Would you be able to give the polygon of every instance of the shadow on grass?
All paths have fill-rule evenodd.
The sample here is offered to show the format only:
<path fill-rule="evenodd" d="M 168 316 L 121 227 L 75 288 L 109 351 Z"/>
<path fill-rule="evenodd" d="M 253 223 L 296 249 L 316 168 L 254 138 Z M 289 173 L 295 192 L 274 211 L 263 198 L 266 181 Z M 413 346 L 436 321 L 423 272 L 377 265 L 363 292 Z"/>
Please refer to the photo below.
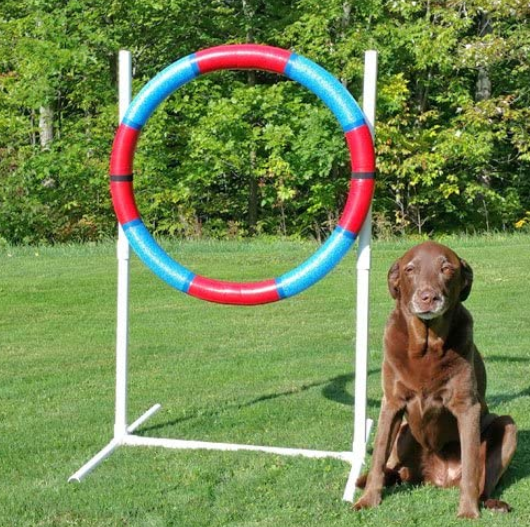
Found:
<path fill-rule="evenodd" d="M 518 392 L 513 394 L 508 394 L 486 395 L 486 400 L 491 411 L 499 406 L 518 399 L 524 397 L 530 397 L 530 386 Z"/>
<path fill-rule="evenodd" d="M 494 409 L 499 406 L 518 399 L 524 397 L 530 396 L 530 386 L 516 393 L 508 394 L 502 394 L 492 395 L 489 393 L 486 394 L 486 400 L 490 409 Z M 491 355 L 484 357 L 486 365 L 486 369 L 489 362 L 495 362 L 507 364 L 521 364 L 530 362 L 530 357 L 516 356 Z"/>
<path fill-rule="evenodd" d="M 329 380 L 327 384 L 322 389 L 322 393 L 325 398 L 344 405 L 353 406 L 354 400 L 353 393 L 348 390 L 348 387 L 352 388 L 353 378 L 353 374 L 348 374 L 342 375 Z M 380 407 L 380 401 L 378 400 L 368 399 L 368 406 L 373 407 L 371 406 Z M 381 372 L 380 368 L 369 370 L 367 375 L 370 376 Z"/>
<path fill-rule="evenodd" d="M 486 363 L 491 362 L 515 363 L 521 363 L 530 362 L 530 357 L 513 356 L 493 355 L 487 355 L 483 357 Z"/>
<path fill-rule="evenodd" d="M 151 432 L 174 426 L 198 418 L 213 417 L 230 410 L 250 407 L 265 402 L 298 394 L 312 389 L 321 387 L 323 396 L 327 399 L 338 403 L 353 406 L 353 395 L 347 388 L 353 381 L 353 374 L 345 374 L 329 379 L 307 383 L 297 387 L 277 393 L 267 394 L 257 397 L 246 402 L 239 403 L 235 402 L 221 405 L 213 409 L 204 410 L 199 408 L 194 412 L 184 416 L 166 422 L 143 427 L 135 433 L 138 435 L 146 435 Z M 368 406 L 379 406 L 380 402 L 369 399 Z M 379 373 L 381 369 L 373 369 L 368 372 L 368 375 Z"/>

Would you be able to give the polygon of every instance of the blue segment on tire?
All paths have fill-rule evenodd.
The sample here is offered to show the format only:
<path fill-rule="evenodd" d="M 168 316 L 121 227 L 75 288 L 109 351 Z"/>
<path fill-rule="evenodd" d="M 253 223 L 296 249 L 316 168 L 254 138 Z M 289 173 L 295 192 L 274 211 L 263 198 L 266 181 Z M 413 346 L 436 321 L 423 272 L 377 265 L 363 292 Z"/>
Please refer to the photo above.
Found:
<path fill-rule="evenodd" d="M 330 272 L 344 256 L 355 241 L 355 235 L 338 226 L 323 245 L 311 257 L 298 267 L 288 272 L 276 279 L 279 292 L 281 298 L 287 298 L 297 294 L 310 287 Z"/>
<path fill-rule="evenodd" d="M 180 87 L 198 76 L 200 72 L 194 59 L 194 55 L 190 55 L 177 61 L 166 68 L 149 81 L 134 99 L 128 109 L 124 117 L 122 122 L 127 125 L 137 129 L 142 128 L 158 105 Z"/>
<path fill-rule="evenodd" d="M 142 220 L 138 219 L 130 222 L 122 226 L 129 242 L 136 253 L 148 268 L 171 286 L 185 293 L 188 292 L 191 282 L 196 275 L 185 267 L 172 259 L 167 254 L 155 241 L 145 226 Z"/>
<path fill-rule="evenodd" d="M 355 100 L 342 84 L 332 75 L 325 69 L 310 60 L 293 53 L 286 66 L 285 73 L 287 77 L 298 82 L 312 92 L 324 102 L 337 118 L 344 132 L 346 132 L 365 124 L 365 117 Z"/>

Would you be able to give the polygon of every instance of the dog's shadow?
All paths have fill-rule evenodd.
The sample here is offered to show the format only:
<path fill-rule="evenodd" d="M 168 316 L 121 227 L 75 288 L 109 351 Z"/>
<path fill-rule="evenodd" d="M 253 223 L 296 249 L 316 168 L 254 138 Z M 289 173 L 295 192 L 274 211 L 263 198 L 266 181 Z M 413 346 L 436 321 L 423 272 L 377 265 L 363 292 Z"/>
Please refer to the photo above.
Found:
<path fill-rule="evenodd" d="M 341 375 L 328 380 L 322 388 L 322 395 L 327 399 L 337 403 L 349 406 L 353 406 L 354 402 L 353 387 L 354 374 L 349 374 Z M 367 403 L 368 407 L 377 409 L 379 412 L 380 401 L 375 399 L 368 398 Z M 372 375 L 380 373 L 380 368 L 369 369 L 367 373 L 368 377 Z"/>

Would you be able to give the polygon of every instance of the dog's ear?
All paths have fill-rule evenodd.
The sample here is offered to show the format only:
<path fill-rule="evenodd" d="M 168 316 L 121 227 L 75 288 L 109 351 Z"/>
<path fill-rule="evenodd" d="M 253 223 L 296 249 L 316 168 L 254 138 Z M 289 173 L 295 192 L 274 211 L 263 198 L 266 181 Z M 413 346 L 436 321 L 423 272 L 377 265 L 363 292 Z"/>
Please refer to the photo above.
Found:
<path fill-rule="evenodd" d="M 462 286 L 460 294 L 460 301 L 465 301 L 468 297 L 471 291 L 473 280 L 473 271 L 469 264 L 464 260 L 460 259 L 461 268 Z"/>
<path fill-rule="evenodd" d="M 400 291 L 399 286 L 399 266 L 400 260 L 396 260 L 390 268 L 388 272 L 388 287 L 390 294 L 396 300 L 399 296 Z"/>

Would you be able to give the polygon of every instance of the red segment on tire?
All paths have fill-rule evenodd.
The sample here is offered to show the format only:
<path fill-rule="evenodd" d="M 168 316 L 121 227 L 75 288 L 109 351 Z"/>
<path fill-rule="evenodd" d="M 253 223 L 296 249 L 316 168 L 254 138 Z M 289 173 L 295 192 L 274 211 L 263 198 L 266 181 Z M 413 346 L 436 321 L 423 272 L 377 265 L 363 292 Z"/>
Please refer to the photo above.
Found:
<path fill-rule="evenodd" d="M 191 283 L 188 293 L 201 299 L 214 302 L 227 304 L 250 305 L 260 304 L 272 302 L 280 300 L 280 296 L 277 288 L 276 281 L 272 279 L 260 282 L 245 283 L 225 282 L 204 277 L 197 275 Z"/>
<path fill-rule="evenodd" d="M 375 180 L 372 178 L 352 178 L 350 185 L 350 189 L 347 201 L 340 219 L 338 225 L 348 231 L 357 235 L 359 234 L 370 206 L 375 185 Z"/>
<path fill-rule="evenodd" d="M 256 45 L 233 45 L 231 46 L 220 46 L 197 52 L 195 55 L 197 59 L 197 63 L 201 74 L 222 69 L 260 69 L 281 74 L 283 74 L 286 65 L 292 53 L 283 49 L 266 46 Z"/>
<path fill-rule="evenodd" d="M 351 159 L 351 168 L 352 172 L 363 172 L 370 173 L 375 171 L 375 157 L 372 136 L 368 126 L 365 124 L 348 132 L 345 135 Z"/>
<path fill-rule="evenodd" d="M 123 225 L 133 220 L 140 218 L 140 214 L 136 205 L 133 188 L 133 183 L 124 181 L 111 181 L 110 185 L 112 198 L 114 204 L 117 217 L 120 224 Z"/>
<path fill-rule="evenodd" d="M 121 123 L 115 135 L 110 162 L 110 175 L 128 175 L 133 173 L 133 165 L 134 153 L 140 132 L 141 131 Z"/>

